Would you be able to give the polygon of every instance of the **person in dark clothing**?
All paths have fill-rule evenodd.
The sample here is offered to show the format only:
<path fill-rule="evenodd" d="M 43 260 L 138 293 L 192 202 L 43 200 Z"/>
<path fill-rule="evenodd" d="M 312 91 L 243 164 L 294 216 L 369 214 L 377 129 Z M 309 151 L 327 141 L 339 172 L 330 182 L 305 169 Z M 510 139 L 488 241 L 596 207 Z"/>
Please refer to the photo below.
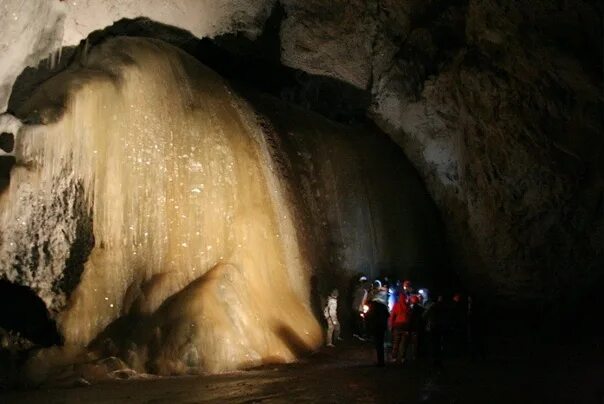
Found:
<path fill-rule="evenodd" d="M 423 335 L 424 321 L 423 317 L 424 309 L 419 303 L 419 299 L 417 295 L 412 295 L 409 300 L 410 311 L 409 330 L 409 342 L 405 344 L 404 354 L 406 352 L 408 345 L 411 345 L 411 359 L 415 360 L 417 357 L 418 348 Z"/>
<path fill-rule="evenodd" d="M 366 327 L 364 315 L 365 311 L 364 305 L 366 305 L 367 301 L 369 285 L 365 276 L 361 276 L 358 283 L 353 292 L 352 310 L 353 316 L 352 326 L 353 330 L 353 337 L 358 339 L 364 342 L 366 335 Z"/>
<path fill-rule="evenodd" d="M 389 313 L 387 305 L 387 290 L 378 290 L 371 301 L 369 302 L 368 323 L 370 329 L 374 340 L 377 358 L 377 366 L 381 367 L 385 365 L 384 341 L 388 323 Z"/>
<path fill-rule="evenodd" d="M 426 336 L 429 346 L 429 350 L 434 367 L 442 367 L 442 354 L 443 340 L 445 331 L 446 323 L 445 315 L 444 300 L 442 296 L 438 296 L 437 300 L 426 306 L 424 313 Z"/>

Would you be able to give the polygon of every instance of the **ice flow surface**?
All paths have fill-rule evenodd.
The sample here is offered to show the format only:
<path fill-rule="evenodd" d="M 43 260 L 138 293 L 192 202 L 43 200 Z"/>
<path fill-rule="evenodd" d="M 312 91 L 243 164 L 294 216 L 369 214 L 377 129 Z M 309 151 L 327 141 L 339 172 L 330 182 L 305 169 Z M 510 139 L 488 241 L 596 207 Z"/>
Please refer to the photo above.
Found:
<path fill-rule="evenodd" d="M 19 231 L 58 232 L 51 242 L 71 233 L 66 228 L 19 230 L 19 222 L 26 223 L 40 205 L 51 211 L 59 189 L 79 189 L 65 194 L 84 199 L 93 221 L 94 245 L 79 282 L 57 320 L 67 345 L 85 346 L 119 317 L 146 318 L 137 332 L 127 331 L 144 366 L 160 374 L 178 371 L 189 361 L 207 371 L 221 371 L 260 363 L 269 358 L 287 361 L 295 358 L 297 343 L 311 349 L 320 344 L 321 331 L 308 306 L 309 270 L 300 255 L 293 223 L 261 131 L 254 123 L 249 107 L 231 93 L 227 85 L 215 74 L 185 54 L 159 41 L 115 38 L 92 50 L 81 66 L 54 77 L 32 101 L 31 110 L 39 110 L 43 121 L 45 107 L 52 104 L 48 94 L 66 93 L 66 106 L 57 122 L 21 129 L 15 151 L 20 166 L 12 170 L 10 188 L 0 199 L 2 228 L 14 239 Z M 31 273 L 40 279 L 29 281 L 43 298 L 52 294 L 42 270 L 61 271 L 50 263 Z M 0 263 L 13 261 L 16 247 L 6 237 L 0 245 Z"/>

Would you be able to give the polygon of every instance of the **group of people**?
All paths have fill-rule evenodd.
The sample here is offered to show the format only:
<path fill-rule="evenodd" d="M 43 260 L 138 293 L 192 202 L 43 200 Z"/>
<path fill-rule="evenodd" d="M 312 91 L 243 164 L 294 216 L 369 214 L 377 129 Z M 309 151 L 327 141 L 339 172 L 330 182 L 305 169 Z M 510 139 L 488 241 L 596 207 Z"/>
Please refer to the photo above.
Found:
<path fill-rule="evenodd" d="M 438 366 L 442 365 L 442 354 L 446 338 L 448 346 L 459 348 L 468 342 L 471 337 L 470 323 L 473 309 L 471 296 L 463 300 L 460 294 L 454 294 L 450 302 L 445 302 L 443 295 L 432 301 L 428 289 L 423 288 L 416 291 L 410 280 L 390 283 L 387 279 L 370 282 L 365 276 L 361 276 L 352 296 L 352 307 L 353 319 L 352 323 L 353 337 L 363 341 L 372 339 L 375 346 L 378 366 L 384 366 L 386 361 L 385 346 L 386 337 L 390 337 L 391 345 L 389 360 L 396 363 L 415 360 L 418 356 L 431 357 L 434 365 Z M 337 310 L 338 290 L 333 290 L 327 301 L 324 312 L 327 325 L 327 346 L 332 347 L 340 337 L 340 324 L 338 320 Z"/>

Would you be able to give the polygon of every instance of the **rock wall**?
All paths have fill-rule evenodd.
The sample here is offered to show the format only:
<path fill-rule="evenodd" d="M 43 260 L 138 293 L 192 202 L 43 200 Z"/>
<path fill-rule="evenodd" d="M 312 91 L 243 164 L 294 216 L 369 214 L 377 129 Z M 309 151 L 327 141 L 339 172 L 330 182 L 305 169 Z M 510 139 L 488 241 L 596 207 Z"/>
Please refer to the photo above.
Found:
<path fill-rule="evenodd" d="M 279 25 L 280 61 L 287 66 L 350 83 L 371 96 L 372 105 L 367 114 L 400 145 L 422 177 L 447 226 L 450 251 L 455 254 L 459 273 L 469 291 L 485 293 L 504 305 L 537 300 L 546 305 L 561 295 L 573 299 L 602 282 L 604 218 L 602 160 L 602 2 L 590 0 L 551 1 L 469 0 L 344 1 L 292 0 L 224 4 L 178 1 L 147 7 L 135 2 L 94 2 L 94 16 L 86 9 L 87 3 L 53 5 L 46 22 L 35 20 L 33 9 L 19 9 L 20 1 L 5 2 L 5 19 L 19 11 L 19 21 L 38 27 L 28 42 L 41 44 L 13 59 L 12 38 L 18 38 L 18 30 L 6 30 L 3 60 L 17 61 L 2 71 L 4 100 L 20 68 L 45 57 L 65 31 L 65 44 L 73 44 L 93 30 L 120 18 L 141 15 L 188 29 L 197 36 L 211 36 L 227 32 L 241 32 L 251 38 L 258 34 L 273 5 L 280 4 L 284 17 Z"/>
<path fill-rule="evenodd" d="M 281 33 L 283 61 L 299 68 L 340 78 L 372 92 L 373 104 L 370 115 L 400 145 L 418 169 L 448 226 L 451 251 L 457 255 L 460 274 L 468 290 L 493 296 L 504 305 L 557 299 L 563 294 L 572 300 L 602 280 L 604 208 L 602 150 L 602 5 L 591 1 L 467 1 L 405 1 L 353 2 L 346 8 L 343 2 L 285 2 L 287 14 Z"/>
<path fill-rule="evenodd" d="M 259 32 L 272 7 L 274 0 L 243 1 L 181 0 L 172 1 L 158 0 L 141 1 L 137 0 L 125 0 L 117 2 L 112 0 L 83 0 L 73 1 L 51 0 L 4 0 L 1 6 L 0 24 L 2 35 L 0 39 L 0 110 L 5 110 L 12 86 L 17 77 L 26 66 L 35 66 L 53 53 L 52 60 L 48 62 L 53 64 L 59 59 L 61 47 L 76 45 L 93 31 L 101 29 L 121 19 L 144 16 L 164 24 L 180 27 L 199 37 L 209 37 L 226 32 L 239 31 L 250 37 L 255 37 Z"/>
<path fill-rule="evenodd" d="M 314 267 L 320 296 L 326 297 L 335 285 L 348 294 L 351 280 L 357 281 L 354 275 L 363 274 L 371 278 L 412 279 L 425 287 L 443 289 L 451 286 L 452 282 L 442 223 L 436 208 L 417 173 L 396 144 L 377 128 L 371 127 L 342 125 L 289 104 L 278 104 L 274 98 L 247 92 L 244 96 L 262 118 L 266 128 L 276 141 L 275 147 L 284 158 L 280 163 L 290 185 L 290 196 L 293 206 L 297 206 L 299 235 L 303 239 Z M 344 305 L 341 313 L 349 309 Z"/>

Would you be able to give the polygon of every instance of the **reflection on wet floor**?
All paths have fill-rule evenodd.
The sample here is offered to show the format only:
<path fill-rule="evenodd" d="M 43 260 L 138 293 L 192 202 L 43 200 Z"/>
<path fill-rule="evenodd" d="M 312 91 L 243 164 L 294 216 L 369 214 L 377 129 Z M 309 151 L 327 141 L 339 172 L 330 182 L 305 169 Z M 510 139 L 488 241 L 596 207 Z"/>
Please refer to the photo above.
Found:
<path fill-rule="evenodd" d="M 268 366 L 251 370 L 220 375 L 167 377 L 151 380 L 116 381 L 69 389 L 47 388 L 17 392 L 6 392 L 0 396 L 0 402 L 15 403 L 130 403 L 134 402 L 165 403 L 230 402 L 247 402 L 406 403 L 575 403 L 604 403 L 604 368 L 600 348 L 579 349 L 564 347 L 524 347 L 521 353 L 491 353 L 485 361 L 473 361 L 463 357 L 447 358 L 443 369 L 435 369 L 420 361 L 406 366 L 392 365 L 382 368 L 373 367 L 373 352 L 370 345 L 348 343 L 334 349 L 324 349 L 299 363 L 279 366 Z"/>

